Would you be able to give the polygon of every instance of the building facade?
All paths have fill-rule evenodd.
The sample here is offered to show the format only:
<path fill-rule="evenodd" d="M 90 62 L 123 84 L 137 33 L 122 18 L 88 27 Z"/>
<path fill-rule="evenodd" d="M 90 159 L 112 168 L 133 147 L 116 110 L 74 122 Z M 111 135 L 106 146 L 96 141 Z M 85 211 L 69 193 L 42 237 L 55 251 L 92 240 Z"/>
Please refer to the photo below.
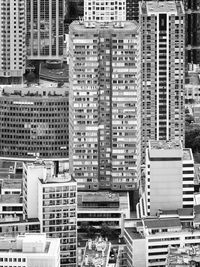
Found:
<path fill-rule="evenodd" d="M 0 19 L 1 36 L 0 41 L 0 49 L 1 53 L 0 62 L 0 84 L 5 84 L 22 83 L 23 77 L 24 72 L 25 74 L 25 61 L 26 57 L 25 36 L 25 4 L 26 4 L 24 0 L 8 1 L 10 0 L 2 0 L 0 3 L 1 14 Z"/>
<path fill-rule="evenodd" d="M 95 190 L 101 189 L 126 190 L 131 190 L 135 189 L 139 172 L 140 160 L 140 90 L 141 86 L 140 77 L 140 54 L 139 27 L 135 22 L 115 23 L 105 24 L 94 22 L 73 22 L 70 26 L 70 44 L 69 42 L 70 54 L 69 79 L 70 83 L 69 108 L 69 133 L 70 137 L 69 148 L 70 155 L 72 155 L 70 163 L 70 169 L 78 183 L 80 189 Z"/>
<path fill-rule="evenodd" d="M 24 164 L 23 168 L 24 172 L 23 181 L 24 214 L 27 219 L 31 219 L 38 218 L 40 225 L 40 231 L 50 237 L 60 238 L 60 263 L 62 267 L 75 267 L 77 255 L 76 256 L 77 240 L 77 185 L 71 176 L 64 172 L 62 173 L 56 173 L 54 162 L 44 162 L 39 160 L 38 162 Z"/>
<path fill-rule="evenodd" d="M 173 210 L 183 208 L 193 208 L 194 202 L 194 161 L 191 149 L 183 149 L 180 141 L 150 141 L 149 144 L 146 155 L 145 182 L 145 189 L 139 204 L 138 207 L 138 211 L 139 217 L 154 216 L 161 210 Z"/>
<path fill-rule="evenodd" d="M 27 55 L 28 59 L 33 60 L 61 59 L 63 54 L 64 36 L 64 22 L 65 0 L 55 0 L 51 1 L 39 0 L 27 0 L 26 3 L 26 39 Z"/>
<path fill-rule="evenodd" d="M 101 21 L 105 22 L 118 21 L 125 21 L 126 19 L 126 0 L 96 0 L 95 2 L 91 0 L 85 0 L 84 3 L 84 20 L 87 21 Z"/>
<path fill-rule="evenodd" d="M 5 158 L 24 159 L 31 160 L 38 156 L 48 159 L 63 160 L 68 158 L 68 91 L 67 87 L 57 88 L 57 84 L 49 83 L 39 85 L 33 85 L 29 87 L 25 86 L 10 87 L 2 86 L 0 94 L 0 156 Z"/>
<path fill-rule="evenodd" d="M 144 165 L 145 159 L 145 151 L 148 140 L 181 140 L 184 142 L 184 100 L 185 72 L 185 16 L 182 2 L 167 1 L 163 2 L 153 1 L 155 2 L 144 2 L 140 4 L 140 21 L 142 41 L 142 78 L 143 82 L 142 87 L 142 162 Z"/>

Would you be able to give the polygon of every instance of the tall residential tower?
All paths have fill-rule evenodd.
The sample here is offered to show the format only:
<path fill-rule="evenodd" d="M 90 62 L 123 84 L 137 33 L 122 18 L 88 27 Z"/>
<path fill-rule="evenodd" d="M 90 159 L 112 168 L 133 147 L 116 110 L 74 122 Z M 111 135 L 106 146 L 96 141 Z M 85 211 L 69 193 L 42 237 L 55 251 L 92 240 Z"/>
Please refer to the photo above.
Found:
<path fill-rule="evenodd" d="M 143 164 L 145 159 L 145 150 L 149 139 L 154 140 L 170 140 L 179 139 L 184 141 L 184 104 L 185 64 L 185 20 L 183 4 L 175 1 L 163 2 L 153 1 L 151 2 L 142 2 L 140 5 L 140 22 L 142 37 L 142 78 L 143 82 L 142 87 L 142 158 Z"/>
<path fill-rule="evenodd" d="M 79 188 L 90 190 L 106 189 L 121 190 L 133 190 L 136 186 L 138 170 L 140 165 L 140 94 L 141 88 L 140 83 L 140 54 L 139 27 L 136 22 L 114 23 L 105 23 L 85 22 L 85 24 L 75 21 L 70 26 L 70 70 L 69 77 L 70 81 L 69 110 L 69 154 L 72 155 L 70 164 L 71 172 L 77 180 Z"/>
<path fill-rule="evenodd" d="M 21 83 L 23 75 L 25 71 L 26 48 L 25 45 L 25 0 L 17 0 L 13 1 L 7 0 L 0 0 L 0 8 L 1 12 L 0 19 L 0 27 L 1 31 L 0 42 L 0 49 L 1 53 L 0 60 L 0 84 L 6 84 Z"/>

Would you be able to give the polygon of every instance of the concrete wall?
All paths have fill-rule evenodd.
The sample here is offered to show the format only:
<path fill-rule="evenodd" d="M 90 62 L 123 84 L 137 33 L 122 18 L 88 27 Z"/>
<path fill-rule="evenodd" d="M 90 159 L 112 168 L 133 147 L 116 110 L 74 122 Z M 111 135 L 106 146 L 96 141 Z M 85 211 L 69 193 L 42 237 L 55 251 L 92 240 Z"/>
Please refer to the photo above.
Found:
<path fill-rule="evenodd" d="M 151 161 L 150 166 L 150 215 L 155 215 L 158 210 L 161 209 L 165 210 L 182 208 L 182 160 L 172 161 Z"/>

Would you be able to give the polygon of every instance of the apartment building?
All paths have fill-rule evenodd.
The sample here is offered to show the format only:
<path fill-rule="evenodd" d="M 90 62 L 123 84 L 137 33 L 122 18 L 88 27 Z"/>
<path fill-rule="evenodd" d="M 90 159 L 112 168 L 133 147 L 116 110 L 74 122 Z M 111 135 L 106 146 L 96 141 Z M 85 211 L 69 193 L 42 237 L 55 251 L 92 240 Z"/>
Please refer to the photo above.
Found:
<path fill-rule="evenodd" d="M 139 173 L 140 159 L 140 91 L 141 86 L 140 73 L 140 52 L 139 29 L 137 22 L 113 23 L 85 22 L 86 23 L 75 21 L 70 26 L 70 39 L 69 43 L 70 55 L 69 78 L 70 83 L 69 108 L 69 133 L 70 137 L 69 148 L 70 155 L 72 155 L 70 163 L 70 169 L 78 183 L 79 189 L 86 190 L 111 189 L 114 190 L 134 190 L 137 185 L 137 181 Z"/>
<path fill-rule="evenodd" d="M 154 216 L 161 210 L 174 210 L 184 208 L 193 208 L 194 202 L 194 161 L 191 149 L 183 149 L 181 141 L 149 141 L 149 147 L 146 152 L 145 184 L 143 193 L 141 191 L 141 198 L 137 207 L 138 217 L 150 216 Z"/>
<path fill-rule="evenodd" d="M 5 237 L 0 240 L 0 261 L 2 266 L 8 266 L 8 265 L 20 267 L 32 267 L 36 266 L 41 267 L 47 266 L 52 267 L 60 267 L 60 243 L 58 238 L 46 238 L 46 235 L 37 233 L 38 234 L 29 234 L 19 235 L 15 238 L 11 238 Z"/>
<path fill-rule="evenodd" d="M 39 60 L 58 59 L 62 59 L 63 54 L 64 36 L 64 21 L 65 1 L 63 0 L 44 1 L 38 0 L 26 0 L 26 40 L 27 56 L 29 60 Z"/>
<path fill-rule="evenodd" d="M 95 0 L 97 1 L 89 0 L 85 0 L 84 3 L 84 20 L 87 21 L 100 21 L 104 22 L 119 21 L 125 21 L 126 19 L 126 0 Z"/>
<path fill-rule="evenodd" d="M 24 72 L 25 74 L 25 61 L 26 57 L 25 36 L 25 4 L 26 6 L 25 0 L 17 0 L 13 1 L 7 0 L 2 0 L 0 3 L 1 16 L 0 17 L 0 26 L 1 30 L 0 47 L 1 54 L 0 61 L 0 84 L 15 84 L 22 83 L 23 77 Z"/>
<path fill-rule="evenodd" d="M 142 86 L 142 164 L 145 164 L 145 150 L 148 144 L 148 140 L 180 140 L 184 143 L 184 100 L 185 72 L 185 19 L 184 8 L 182 2 L 168 1 L 161 2 L 157 1 L 140 2 L 140 21 L 142 44 Z"/>
<path fill-rule="evenodd" d="M 57 87 L 57 83 L 41 82 L 41 85 L 35 84 L 28 87 L 27 85 L 3 86 L 0 89 L 0 156 L 9 159 L 35 160 L 36 155 L 48 159 L 54 159 L 58 161 L 62 161 L 68 159 L 68 100 L 68 86 L 66 85 L 60 88 Z"/>
<path fill-rule="evenodd" d="M 39 218 L 40 227 L 40 231 L 47 234 L 48 237 L 55 237 L 60 238 L 60 264 L 64 267 L 75 267 L 76 265 L 77 230 L 77 188 L 75 180 L 67 173 L 56 173 L 52 162 L 44 162 L 39 160 L 38 162 L 24 164 L 23 190 L 24 204 L 24 214 L 29 219 Z"/>
<path fill-rule="evenodd" d="M 200 230 L 190 227 L 183 227 L 179 218 L 175 218 L 148 218 L 135 223 L 134 227 L 129 227 L 125 228 L 124 232 L 124 236 L 126 244 L 127 260 L 127 266 L 130 267 L 134 266 L 141 267 L 147 267 L 166 266 L 166 261 L 169 247 L 172 246 L 177 248 L 186 247 L 190 248 L 195 246 L 199 244 L 200 240 Z"/>

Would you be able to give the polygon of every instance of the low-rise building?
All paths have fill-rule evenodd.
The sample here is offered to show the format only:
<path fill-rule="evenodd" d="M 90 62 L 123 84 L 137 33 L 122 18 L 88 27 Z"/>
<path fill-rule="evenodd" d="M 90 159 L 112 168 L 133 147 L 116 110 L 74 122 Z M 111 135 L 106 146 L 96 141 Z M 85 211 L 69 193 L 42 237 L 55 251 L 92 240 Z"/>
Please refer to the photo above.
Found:
<path fill-rule="evenodd" d="M 20 267 L 36 267 L 34 266 L 42 267 L 46 266 L 51 267 L 60 267 L 60 244 L 59 239 L 47 238 L 45 234 L 26 234 L 24 235 L 19 235 L 15 238 L 9 238 L 7 237 L 0 239 L 0 265 L 5 266 L 10 265 Z"/>
<path fill-rule="evenodd" d="M 168 253 L 169 246 L 178 247 L 189 247 L 194 246 L 200 243 L 200 229 L 196 229 L 193 227 L 184 227 L 181 222 L 180 218 L 146 218 L 138 222 L 132 223 L 133 227 L 125 227 L 124 232 L 124 238 L 126 243 L 127 261 L 127 267 L 137 266 L 138 267 L 165 266 Z"/>
<path fill-rule="evenodd" d="M 116 229 L 123 229 L 123 222 L 124 218 L 130 218 L 130 210 L 129 197 L 128 192 L 124 192 L 116 193 L 105 191 L 100 192 L 78 192 L 78 201 L 77 218 L 79 228 L 82 222 L 86 222 L 99 229 L 103 223 L 108 224 L 111 228 Z"/>

